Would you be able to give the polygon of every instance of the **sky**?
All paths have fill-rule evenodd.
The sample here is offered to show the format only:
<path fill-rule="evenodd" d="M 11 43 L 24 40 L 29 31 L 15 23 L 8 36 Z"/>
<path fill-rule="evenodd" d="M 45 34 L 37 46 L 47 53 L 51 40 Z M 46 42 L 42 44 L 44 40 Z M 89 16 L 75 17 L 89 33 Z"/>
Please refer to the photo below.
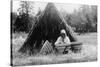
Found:
<path fill-rule="evenodd" d="M 78 10 L 80 7 L 80 5 L 76 4 L 65 4 L 55 3 L 55 5 L 59 11 L 66 11 L 67 13 L 71 13 L 75 10 Z M 34 2 L 33 7 L 34 5 L 34 12 L 37 13 L 40 7 L 41 10 L 44 10 L 45 6 L 46 8 L 47 2 Z M 17 12 L 17 11 L 20 6 L 20 1 L 13 1 L 13 7 L 12 5 L 13 11 L 13 12 Z"/>

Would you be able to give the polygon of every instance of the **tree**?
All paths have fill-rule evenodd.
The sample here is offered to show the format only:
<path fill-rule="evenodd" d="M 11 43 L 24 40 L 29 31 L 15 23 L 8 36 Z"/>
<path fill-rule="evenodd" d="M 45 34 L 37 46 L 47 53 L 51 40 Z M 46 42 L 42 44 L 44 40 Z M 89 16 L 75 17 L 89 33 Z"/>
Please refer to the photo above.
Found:
<path fill-rule="evenodd" d="M 35 12 L 31 10 L 33 9 L 33 2 L 30 1 L 22 1 L 20 2 L 21 4 L 20 5 L 21 7 L 18 9 L 18 12 L 19 12 L 19 16 L 18 16 L 15 24 L 16 25 L 16 31 L 19 31 L 20 32 L 20 31 L 23 31 L 23 32 L 29 32 L 32 26 L 32 22 L 34 22 L 32 21 L 32 18 L 34 19 L 32 16 L 30 16 L 32 14 L 32 12 Z M 31 11 L 32 11 L 32 12 Z M 32 17 L 32 18 L 31 17 Z"/>
<path fill-rule="evenodd" d="M 72 19 L 70 19 L 71 25 L 72 26 L 74 27 L 76 32 L 81 32 L 79 33 L 88 32 L 96 32 L 97 30 L 97 6 L 93 6 L 89 5 L 88 6 L 86 5 L 82 5 L 81 8 L 80 7 L 78 11 L 74 11 L 74 13 L 72 13 L 70 18 Z M 68 19 L 67 18 L 67 20 L 68 20 Z"/>
<path fill-rule="evenodd" d="M 32 14 L 33 13 L 34 14 L 33 8 L 35 8 L 33 6 L 34 2 L 28 1 L 21 1 L 20 4 L 21 2 L 20 6 L 21 6 L 18 10 L 19 14 L 24 14 L 22 13 L 28 14 Z"/>

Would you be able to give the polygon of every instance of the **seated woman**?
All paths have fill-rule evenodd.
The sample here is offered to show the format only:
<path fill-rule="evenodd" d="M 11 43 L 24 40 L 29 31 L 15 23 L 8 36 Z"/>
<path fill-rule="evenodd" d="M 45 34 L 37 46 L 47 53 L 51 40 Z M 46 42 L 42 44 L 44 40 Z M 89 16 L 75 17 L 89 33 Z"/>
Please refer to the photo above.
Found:
<path fill-rule="evenodd" d="M 71 44 L 69 37 L 66 35 L 66 31 L 64 30 L 65 29 L 61 30 L 61 37 L 60 35 L 55 43 L 55 47 L 63 46 L 67 46 Z M 68 49 L 65 49 L 64 50 L 63 54 L 64 52 L 65 54 L 65 50 L 67 50 L 66 53 L 68 53 L 68 51 L 70 48 L 69 46 Z M 58 52 L 58 49 L 56 47 L 56 52 Z"/>
<path fill-rule="evenodd" d="M 66 34 L 66 32 L 63 28 L 63 30 L 61 30 L 61 37 L 60 35 L 55 43 L 55 46 L 61 46 L 65 45 L 66 46 L 71 44 L 69 43 L 71 43 L 69 38 Z"/>

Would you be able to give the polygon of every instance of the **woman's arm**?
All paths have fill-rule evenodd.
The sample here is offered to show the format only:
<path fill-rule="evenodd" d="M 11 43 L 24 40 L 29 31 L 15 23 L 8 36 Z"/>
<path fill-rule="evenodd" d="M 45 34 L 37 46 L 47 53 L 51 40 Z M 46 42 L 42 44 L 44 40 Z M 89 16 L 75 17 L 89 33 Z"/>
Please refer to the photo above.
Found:
<path fill-rule="evenodd" d="M 58 38 L 55 43 L 55 46 L 61 45 L 62 43 L 61 37 L 58 37 Z"/>

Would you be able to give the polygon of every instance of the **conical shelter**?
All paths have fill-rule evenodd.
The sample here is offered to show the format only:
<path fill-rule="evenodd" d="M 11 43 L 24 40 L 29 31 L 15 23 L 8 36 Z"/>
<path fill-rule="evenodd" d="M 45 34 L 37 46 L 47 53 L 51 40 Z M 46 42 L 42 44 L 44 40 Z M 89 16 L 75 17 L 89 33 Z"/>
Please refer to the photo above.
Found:
<path fill-rule="evenodd" d="M 27 39 L 26 40 L 23 45 L 20 49 L 19 52 L 26 53 L 26 52 L 34 54 L 32 53 L 36 53 L 40 51 L 40 50 L 43 45 L 44 44 L 41 44 L 47 40 L 53 44 L 52 46 L 54 46 L 54 43 L 60 35 L 60 33 L 61 29 L 65 29 L 67 34 L 69 37 L 71 42 L 77 41 L 76 40 L 76 38 L 75 38 L 73 30 L 71 28 L 64 19 L 58 11 L 56 7 L 55 7 L 53 3 L 48 3 L 44 11 L 41 15 L 36 22 L 35 26 L 33 26 L 33 28 L 30 32 Z"/>

